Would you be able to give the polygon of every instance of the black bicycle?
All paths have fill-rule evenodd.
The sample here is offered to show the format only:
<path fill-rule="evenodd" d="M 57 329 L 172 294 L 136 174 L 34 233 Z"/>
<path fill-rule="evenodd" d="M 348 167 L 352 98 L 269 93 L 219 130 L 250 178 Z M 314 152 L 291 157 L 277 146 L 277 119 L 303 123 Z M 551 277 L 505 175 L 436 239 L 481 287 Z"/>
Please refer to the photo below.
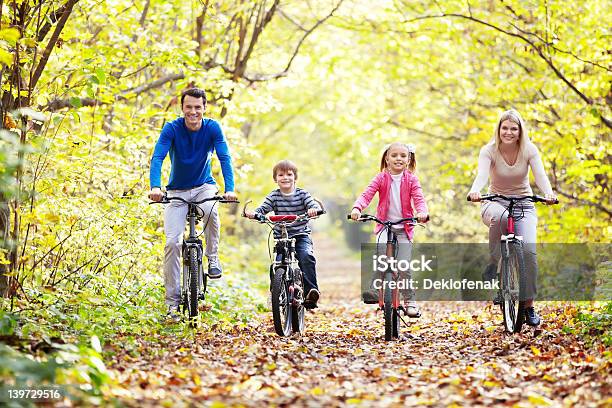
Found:
<path fill-rule="evenodd" d="M 507 234 L 501 236 L 500 246 L 501 250 L 501 256 L 498 264 L 497 273 L 500 284 L 501 309 L 503 316 L 505 330 L 510 333 L 519 333 L 525 320 L 525 302 L 528 296 L 526 292 L 527 272 L 524 259 L 523 237 L 515 234 L 515 222 L 521 215 L 515 215 L 516 204 L 525 201 L 548 203 L 547 199 L 538 195 L 513 197 L 496 194 L 480 196 L 480 201 L 496 201 L 508 205 L 507 210 L 508 214 L 507 221 Z M 558 200 L 554 200 L 554 204 L 558 204 Z M 468 196 L 468 201 L 472 201 Z"/>
<path fill-rule="evenodd" d="M 150 204 L 168 204 L 172 201 L 179 201 L 188 205 L 187 219 L 189 228 L 188 239 L 183 239 L 182 248 L 183 270 L 181 282 L 180 297 L 180 307 L 188 316 L 193 321 L 198 315 L 198 300 L 205 300 L 207 285 L 207 271 L 205 274 L 202 262 L 204 251 L 202 241 L 199 237 L 201 233 L 197 234 L 196 227 L 197 223 L 206 216 L 207 218 L 202 231 L 206 228 L 210 214 L 205 214 L 199 205 L 210 201 L 216 201 L 222 203 L 240 203 L 236 200 L 227 200 L 222 196 L 215 196 L 198 201 L 189 201 L 179 197 L 169 197 L 164 193 L 162 200 L 158 202 L 150 202 Z M 211 208 L 211 212 L 214 207 L 214 203 Z"/>
<path fill-rule="evenodd" d="M 265 216 L 261 214 L 255 214 L 254 219 L 259 222 L 267 225 L 272 229 L 279 226 L 282 236 L 276 240 L 271 258 L 272 262 L 270 267 L 272 280 L 271 285 L 272 312 L 275 331 L 279 336 L 288 337 L 293 333 L 303 333 L 305 326 L 304 316 L 305 312 L 304 298 L 305 299 L 303 275 L 298 263 L 295 247 L 295 238 L 288 238 L 287 227 L 295 223 L 311 219 L 326 213 L 326 210 L 319 210 L 315 217 L 310 217 L 306 214 L 298 215 L 294 214 Z M 242 215 L 246 217 L 246 207 L 250 201 L 245 203 Z M 321 202 L 317 201 L 322 208 Z"/>
<path fill-rule="evenodd" d="M 407 312 L 400 302 L 400 292 L 396 283 L 399 279 L 399 272 L 388 266 L 384 271 L 380 271 L 381 276 L 378 278 L 381 284 L 378 290 L 378 303 L 379 307 L 384 313 L 385 340 L 389 341 L 395 338 L 399 338 L 400 328 L 400 321 L 404 321 L 401 316 L 401 311 Z M 397 235 L 391 227 L 395 225 L 401 225 L 405 224 L 414 225 L 423 225 L 418 222 L 418 217 L 411 217 L 405 218 L 395 221 L 383 221 L 374 216 L 367 214 L 361 214 L 356 221 L 363 222 L 372 221 L 381 225 L 387 230 L 386 256 L 395 258 L 397 253 L 398 245 Z M 347 218 L 352 221 L 350 213 Z M 416 318 L 420 317 L 420 313 L 416 316 L 412 316 Z M 429 215 L 426 220 L 429 221 Z"/>

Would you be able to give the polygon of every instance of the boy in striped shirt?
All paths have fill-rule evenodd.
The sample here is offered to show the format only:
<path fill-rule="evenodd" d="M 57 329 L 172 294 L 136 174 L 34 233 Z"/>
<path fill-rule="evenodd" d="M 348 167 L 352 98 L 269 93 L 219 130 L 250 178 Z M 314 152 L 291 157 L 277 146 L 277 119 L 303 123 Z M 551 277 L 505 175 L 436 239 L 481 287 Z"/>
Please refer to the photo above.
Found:
<path fill-rule="evenodd" d="M 307 191 L 296 187 L 296 182 L 298 175 L 298 169 L 292 161 L 284 160 L 276 164 L 273 169 L 273 178 L 280 188 L 269 193 L 260 207 L 252 211 L 247 211 L 245 215 L 252 220 L 256 213 L 264 215 L 272 212 L 277 215 L 290 214 L 300 215 L 306 213 L 313 218 L 321 208 Z M 310 309 L 316 308 L 320 294 L 317 283 L 316 270 L 316 260 L 313 253 L 313 244 L 310 236 L 311 230 L 308 225 L 308 220 L 290 225 L 287 229 L 289 238 L 295 238 L 295 248 L 300 268 L 303 273 L 306 296 L 304 306 Z M 280 228 L 274 228 L 274 235 L 276 239 L 280 238 Z"/>

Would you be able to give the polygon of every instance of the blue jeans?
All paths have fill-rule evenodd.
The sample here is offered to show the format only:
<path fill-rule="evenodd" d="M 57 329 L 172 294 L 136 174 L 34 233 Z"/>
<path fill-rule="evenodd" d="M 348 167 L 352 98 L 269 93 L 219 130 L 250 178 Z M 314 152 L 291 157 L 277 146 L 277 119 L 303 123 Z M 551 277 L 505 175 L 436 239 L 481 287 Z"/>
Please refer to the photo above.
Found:
<path fill-rule="evenodd" d="M 304 280 L 305 297 L 311 289 L 318 289 L 316 273 L 316 259 L 313 252 L 313 244 L 309 235 L 301 235 L 294 237 L 296 241 L 295 243 L 296 255 L 300 269 L 302 272 Z M 273 272 L 271 269 L 270 274 L 271 282 L 273 277 Z M 281 261 L 278 257 L 277 260 Z"/>

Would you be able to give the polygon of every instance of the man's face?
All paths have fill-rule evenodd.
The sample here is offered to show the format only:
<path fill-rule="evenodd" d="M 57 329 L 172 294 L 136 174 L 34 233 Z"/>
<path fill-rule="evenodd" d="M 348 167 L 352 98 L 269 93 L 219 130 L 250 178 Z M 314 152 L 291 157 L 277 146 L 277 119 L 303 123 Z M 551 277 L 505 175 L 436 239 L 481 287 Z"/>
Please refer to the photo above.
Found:
<path fill-rule="evenodd" d="M 203 98 L 198 98 L 188 95 L 186 95 L 183 101 L 182 110 L 184 114 L 185 119 L 185 123 L 188 129 L 193 130 L 198 130 L 201 126 L 202 119 L 205 108 Z"/>

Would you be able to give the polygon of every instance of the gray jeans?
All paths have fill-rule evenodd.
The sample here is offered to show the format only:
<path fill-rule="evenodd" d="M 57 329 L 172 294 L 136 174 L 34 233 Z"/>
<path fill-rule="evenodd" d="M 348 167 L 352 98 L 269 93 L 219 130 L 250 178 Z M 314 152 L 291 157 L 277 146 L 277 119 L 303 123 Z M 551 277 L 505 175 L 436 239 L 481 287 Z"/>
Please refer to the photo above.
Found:
<path fill-rule="evenodd" d="M 526 292 L 525 299 L 534 299 L 537 293 L 537 276 L 538 272 L 536 252 L 537 218 L 535 207 L 533 203 L 523 203 L 516 206 L 514 210 L 515 224 L 515 235 L 523 237 L 523 244 L 525 265 L 527 273 Z M 503 205 L 498 202 L 485 201 L 481 207 L 481 214 L 483 223 L 489 227 L 489 250 L 493 261 L 497 263 L 501 257 L 500 242 L 502 234 L 507 234 L 507 215 L 508 217 L 507 205 Z"/>
<path fill-rule="evenodd" d="M 180 302 L 180 276 L 181 264 L 180 260 L 188 206 L 184 203 L 177 201 L 173 201 L 166 205 L 165 212 L 164 228 L 166 239 L 164 265 L 164 280 L 166 293 L 165 304 L 171 307 L 178 306 Z M 205 215 L 202 222 L 206 224 L 205 235 L 206 246 L 205 254 L 210 262 L 218 262 L 218 247 L 220 232 L 220 224 L 216 201 L 211 201 L 199 205 Z M 180 197 L 188 201 L 199 201 L 214 196 L 218 190 L 217 186 L 212 184 L 206 184 L 189 190 L 168 190 L 167 197 Z"/>

